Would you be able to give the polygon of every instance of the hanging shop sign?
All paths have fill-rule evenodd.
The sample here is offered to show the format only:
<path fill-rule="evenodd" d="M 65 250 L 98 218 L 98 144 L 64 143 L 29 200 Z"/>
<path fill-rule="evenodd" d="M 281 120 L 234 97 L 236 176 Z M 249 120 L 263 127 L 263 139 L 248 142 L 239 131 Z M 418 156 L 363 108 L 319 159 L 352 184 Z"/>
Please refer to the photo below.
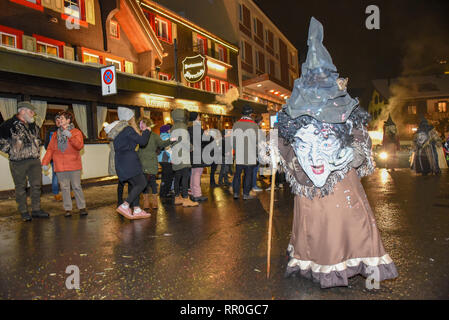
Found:
<path fill-rule="evenodd" d="M 197 56 L 187 57 L 182 61 L 183 68 L 182 73 L 185 80 L 191 83 L 195 83 L 203 80 L 206 74 L 207 69 L 206 60 L 202 55 L 195 55 Z"/>

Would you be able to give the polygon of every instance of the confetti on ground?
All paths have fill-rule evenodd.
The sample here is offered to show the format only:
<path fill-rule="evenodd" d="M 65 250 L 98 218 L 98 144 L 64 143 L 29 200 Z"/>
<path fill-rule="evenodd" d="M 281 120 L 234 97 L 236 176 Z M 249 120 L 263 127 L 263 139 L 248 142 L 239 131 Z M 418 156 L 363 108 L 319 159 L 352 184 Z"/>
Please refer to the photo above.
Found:
<path fill-rule="evenodd" d="M 56 273 L 51 273 L 50 276 L 56 276 Z"/>
<path fill-rule="evenodd" d="M 87 256 L 87 254 L 83 253 L 84 254 L 80 254 L 80 256 Z"/>
<path fill-rule="evenodd" d="M 256 268 L 256 269 L 253 270 L 257 272 L 262 272 L 260 270 Z"/>
<path fill-rule="evenodd" d="M 112 268 L 106 268 L 104 270 L 106 271 L 110 271 L 114 269 Z"/>
<path fill-rule="evenodd" d="M 122 255 L 123 258 L 132 258 L 132 256 L 130 256 Z"/>
<path fill-rule="evenodd" d="M 430 261 L 432 262 L 436 261 L 434 259 L 430 258 Z"/>
<path fill-rule="evenodd" d="M 165 233 L 162 235 L 167 236 L 172 236 L 172 234 L 170 233 Z"/>

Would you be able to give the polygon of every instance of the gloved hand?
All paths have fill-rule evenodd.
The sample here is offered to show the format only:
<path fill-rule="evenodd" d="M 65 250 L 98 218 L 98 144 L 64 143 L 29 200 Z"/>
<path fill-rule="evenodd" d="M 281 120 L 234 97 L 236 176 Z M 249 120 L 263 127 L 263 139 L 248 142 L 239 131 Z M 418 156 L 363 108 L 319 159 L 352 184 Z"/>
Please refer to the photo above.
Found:
<path fill-rule="evenodd" d="M 49 170 L 49 166 L 47 165 L 43 165 L 42 168 L 44 171 L 48 171 Z"/>
<path fill-rule="evenodd" d="M 71 138 L 72 135 L 70 131 L 66 129 L 66 130 L 63 131 L 62 134 L 67 137 L 70 138 Z"/>

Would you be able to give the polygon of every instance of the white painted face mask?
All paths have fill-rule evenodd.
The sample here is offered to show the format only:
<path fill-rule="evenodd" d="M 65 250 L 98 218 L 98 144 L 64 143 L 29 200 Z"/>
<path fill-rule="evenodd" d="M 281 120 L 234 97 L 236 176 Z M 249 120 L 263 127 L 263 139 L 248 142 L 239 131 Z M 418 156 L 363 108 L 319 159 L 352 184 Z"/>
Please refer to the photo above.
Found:
<path fill-rule="evenodd" d="M 427 134 L 424 132 L 419 132 L 417 135 L 417 141 L 418 145 L 422 146 L 427 140 L 428 138 Z"/>
<path fill-rule="evenodd" d="M 353 159 L 353 149 L 349 147 L 342 148 L 340 140 L 330 131 L 326 133 L 320 131 L 315 125 L 310 124 L 296 131 L 295 137 L 295 141 L 292 145 L 300 165 L 316 187 L 323 187 L 325 184 L 329 175 L 334 171 L 344 169 Z"/>

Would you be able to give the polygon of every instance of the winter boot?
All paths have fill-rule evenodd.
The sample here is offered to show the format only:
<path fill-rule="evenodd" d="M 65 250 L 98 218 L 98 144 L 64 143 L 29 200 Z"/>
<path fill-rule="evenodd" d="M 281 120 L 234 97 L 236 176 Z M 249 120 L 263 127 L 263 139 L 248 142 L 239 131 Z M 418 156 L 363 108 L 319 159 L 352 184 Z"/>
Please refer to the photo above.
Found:
<path fill-rule="evenodd" d="M 157 194 L 152 194 L 151 203 L 151 208 L 153 209 L 157 209 L 158 207 L 158 198 Z"/>
<path fill-rule="evenodd" d="M 183 199 L 181 195 L 177 196 L 176 197 L 174 203 L 176 205 L 182 205 L 183 203 Z"/>
<path fill-rule="evenodd" d="M 150 197 L 149 199 L 150 195 L 148 194 L 143 194 L 144 205 L 143 206 L 144 210 L 146 210 L 150 209 Z"/>
<path fill-rule="evenodd" d="M 197 202 L 192 201 L 189 197 L 186 198 L 182 198 L 183 200 L 183 204 L 182 202 L 183 207 L 192 207 L 197 206 L 200 204 Z"/>

